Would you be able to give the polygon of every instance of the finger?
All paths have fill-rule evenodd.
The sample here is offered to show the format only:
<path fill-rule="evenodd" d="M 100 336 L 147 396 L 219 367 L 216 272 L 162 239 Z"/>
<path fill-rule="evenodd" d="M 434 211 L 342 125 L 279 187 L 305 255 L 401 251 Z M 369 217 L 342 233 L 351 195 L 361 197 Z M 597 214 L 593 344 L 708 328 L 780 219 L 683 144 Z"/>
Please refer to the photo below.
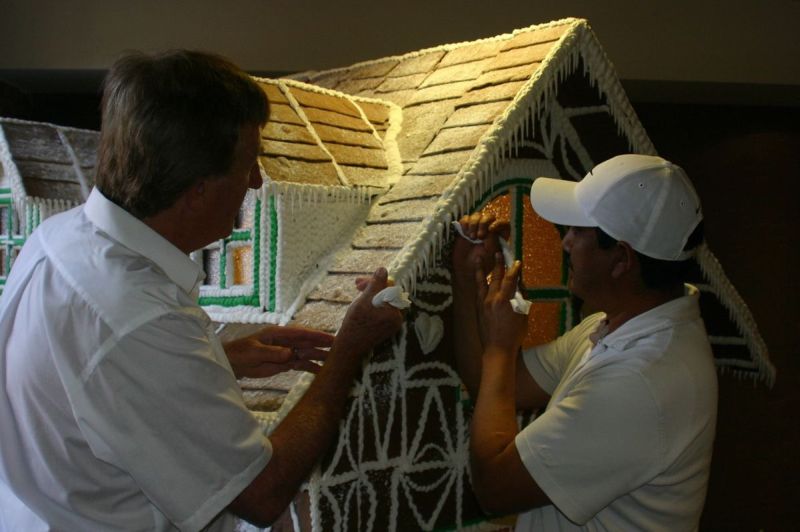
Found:
<path fill-rule="evenodd" d="M 469 216 L 468 225 L 465 229 L 465 231 L 470 238 L 477 239 L 478 227 L 480 223 L 481 213 L 474 213 Z"/>
<path fill-rule="evenodd" d="M 304 371 L 315 374 L 319 372 L 321 368 L 321 366 L 311 361 L 303 360 L 297 360 L 292 363 L 292 369 L 300 371 Z"/>
<path fill-rule="evenodd" d="M 504 220 L 494 220 L 489 227 L 489 232 L 498 235 L 506 240 L 510 238 L 511 227 L 509 222 Z"/>
<path fill-rule="evenodd" d="M 355 284 L 358 291 L 364 291 L 368 285 L 369 281 L 370 278 L 366 277 L 357 277 L 355 280 Z"/>
<path fill-rule="evenodd" d="M 386 269 L 382 267 L 378 268 L 370 279 L 367 286 L 363 291 L 364 297 L 372 297 L 387 286 L 388 277 L 388 273 Z"/>
<path fill-rule="evenodd" d="M 476 259 L 475 264 L 475 272 L 476 294 L 477 304 L 478 308 L 481 308 L 487 293 L 487 288 L 486 277 L 483 268 L 479 259 Z"/>
<path fill-rule="evenodd" d="M 481 214 L 479 222 L 477 233 L 477 237 L 480 239 L 485 239 L 488 234 L 490 225 L 495 219 L 494 213 L 489 212 L 485 212 Z"/>
<path fill-rule="evenodd" d="M 294 356 L 299 360 L 312 360 L 325 361 L 329 353 L 329 352 L 324 350 L 312 348 L 299 348 L 294 350 Z"/>
<path fill-rule="evenodd" d="M 290 361 L 293 357 L 292 349 L 287 347 L 282 347 L 271 345 L 264 345 L 256 342 L 252 342 L 238 352 L 237 361 L 238 364 L 246 367 L 256 367 L 268 363 L 282 364 Z"/>
<path fill-rule="evenodd" d="M 264 344 L 289 347 L 328 347 L 333 344 L 334 336 L 326 332 L 300 327 L 291 327 L 283 326 L 281 327 L 271 327 L 258 337 Z"/>
<path fill-rule="evenodd" d="M 520 272 L 521 264 L 520 260 L 516 260 L 510 269 L 508 269 L 503 277 L 500 289 L 500 295 L 505 299 L 511 299 L 516 291 L 518 283 L 518 279 Z"/>
<path fill-rule="evenodd" d="M 502 281 L 503 281 L 505 273 L 505 265 L 502 253 L 495 253 L 495 261 L 491 277 L 491 281 L 489 284 L 488 293 L 493 294 L 500 290 Z"/>

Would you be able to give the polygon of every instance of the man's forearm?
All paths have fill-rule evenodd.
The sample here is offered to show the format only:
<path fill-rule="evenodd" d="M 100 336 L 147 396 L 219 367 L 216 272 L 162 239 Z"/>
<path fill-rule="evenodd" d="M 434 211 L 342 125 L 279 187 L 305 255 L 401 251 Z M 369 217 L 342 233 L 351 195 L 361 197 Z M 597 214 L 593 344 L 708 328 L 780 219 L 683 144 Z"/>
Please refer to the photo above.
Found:
<path fill-rule="evenodd" d="M 476 484 L 483 483 L 486 477 L 492 477 L 492 462 L 514 439 L 518 431 L 516 418 L 515 385 L 515 357 L 504 354 L 487 352 L 483 357 L 483 371 L 480 388 L 473 415 L 471 430 L 471 450 L 473 469 Z"/>
<path fill-rule="evenodd" d="M 315 464 L 332 442 L 344 413 L 347 398 L 355 378 L 362 366 L 363 355 L 354 352 L 358 347 L 334 343 L 327 360 L 304 395 L 270 436 L 273 454 L 266 468 L 259 476 L 253 489 L 245 491 L 230 508 L 238 515 L 256 524 L 264 526 L 273 522 L 290 503 Z"/>
<path fill-rule="evenodd" d="M 515 444 L 515 439 L 518 432 L 515 403 L 515 357 L 508 353 L 492 352 L 489 347 L 483 357 L 483 374 L 471 426 L 470 452 L 473 487 L 481 507 L 491 514 L 503 514 L 514 513 L 549 503 L 549 499 L 530 475 L 522 462 Z"/>
<path fill-rule="evenodd" d="M 476 304 L 476 298 L 474 282 L 465 287 L 454 281 L 453 286 L 453 341 L 456 364 L 459 375 L 466 386 L 473 400 L 477 395 L 481 378 L 481 355 L 483 347 L 479 332 Z"/>

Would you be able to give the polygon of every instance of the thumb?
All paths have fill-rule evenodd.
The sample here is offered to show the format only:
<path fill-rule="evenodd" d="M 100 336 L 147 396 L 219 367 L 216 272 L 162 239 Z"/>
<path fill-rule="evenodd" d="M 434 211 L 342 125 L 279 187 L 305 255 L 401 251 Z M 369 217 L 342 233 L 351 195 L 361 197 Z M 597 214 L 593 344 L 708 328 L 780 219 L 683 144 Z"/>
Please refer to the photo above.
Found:
<path fill-rule="evenodd" d="M 363 290 L 364 294 L 371 297 L 387 286 L 388 272 L 384 267 L 379 267 L 369 280 L 367 285 Z"/>

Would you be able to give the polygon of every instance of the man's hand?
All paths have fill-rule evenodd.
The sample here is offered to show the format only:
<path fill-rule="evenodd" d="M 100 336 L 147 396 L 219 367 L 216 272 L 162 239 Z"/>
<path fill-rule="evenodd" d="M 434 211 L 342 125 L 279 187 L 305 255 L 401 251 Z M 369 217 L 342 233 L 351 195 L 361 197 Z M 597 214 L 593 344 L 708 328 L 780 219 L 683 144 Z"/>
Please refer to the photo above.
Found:
<path fill-rule="evenodd" d="M 403 317 L 399 310 L 388 305 L 374 307 L 371 301 L 377 292 L 386 287 L 388 274 L 384 268 L 380 268 L 368 281 L 362 294 L 352 302 L 348 310 L 325 363 L 305 393 L 269 437 L 272 447 L 272 456 L 263 471 L 236 498 L 229 507 L 232 512 L 264 526 L 274 521 L 289 504 L 303 481 L 332 442 L 345 411 L 345 405 L 355 377 L 362 368 L 362 357 L 367 354 L 380 342 L 394 335 L 403 324 Z"/>
<path fill-rule="evenodd" d="M 389 285 L 387 272 L 385 268 L 379 268 L 371 278 L 361 278 L 357 280 L 358 289 L 362 291 L 361 295 L 352 302 L 346 314 L 335 341 L 347 346 L 347 350 L 364 355 L 370 351 L 379 343 L 393 336 L 399 329 L 403 322 L 403 315 L 398 309 L 386 304 L 376 307 L 372 303 L 373 296 Z"/>
<path fill-rule="evenodd" d="M 518 313 L 513 310 L 509 299 L 513 298 L 519 284 L 521 265 L 520 261 L 516 261 L 511 268 L 506 271 L 502 254 L 498 252 L 494 255 L 495 261 L 489 285 L 486 284 L 486 277 L 481 266 L 477 263 L 474 281 L 476 285 L 479 311 L 478 317 L 484 349 L 484 354 L 499 350 L 504 353 L 516 356 L 519 350 L 525 335 L 528 319 L 527 315 Z"/>
<path fill-rule="evenodd" d="M 319 331 L 297 327 L 287 327 L 268 325 L 255 334 L 226 343 L 224 348 L 236 377 L 265 378 L 292 369 L 318 373 L 320 366 L 312 361 L 325 359 L 328 352 L 320 348 L 330 347 L 334 339 L 333 335 Z"/>
<path fill-rule="evenodd" d="M 484 271 L 488 271 L 492 268 L 494 254 L 500 250 L 498 236 L 508 239 L 510 232 L 509 222 L 496 220 L 493 213 L 479 213 L 463 216 L 459 221 L 465 234 L 468 238 L 483 240 L 482 244 L 474 244 L 463 238 L 457 237 L 453 249 L 453 267 L 455 278 L 455 282 L 459 288 L 464 289 L 471 287 L 475 273 L 475 267 L 478 263 Z"/>

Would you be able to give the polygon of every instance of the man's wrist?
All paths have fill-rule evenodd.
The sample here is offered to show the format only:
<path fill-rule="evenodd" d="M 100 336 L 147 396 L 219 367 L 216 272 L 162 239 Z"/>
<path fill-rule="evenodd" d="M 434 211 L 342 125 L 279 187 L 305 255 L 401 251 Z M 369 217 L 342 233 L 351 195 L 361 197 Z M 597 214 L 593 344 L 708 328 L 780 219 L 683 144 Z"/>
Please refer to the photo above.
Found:
<path fill-rule="evenodd" d="M 519 353 L 519 348 L 508 345 L 505 345 L 499 342 L 494 342 L 490 341 L 485 344 L 483 352 L 483 358 L 493 359 L 494 358 L 500 358 L 502 359 L 513 358 Z"/>

